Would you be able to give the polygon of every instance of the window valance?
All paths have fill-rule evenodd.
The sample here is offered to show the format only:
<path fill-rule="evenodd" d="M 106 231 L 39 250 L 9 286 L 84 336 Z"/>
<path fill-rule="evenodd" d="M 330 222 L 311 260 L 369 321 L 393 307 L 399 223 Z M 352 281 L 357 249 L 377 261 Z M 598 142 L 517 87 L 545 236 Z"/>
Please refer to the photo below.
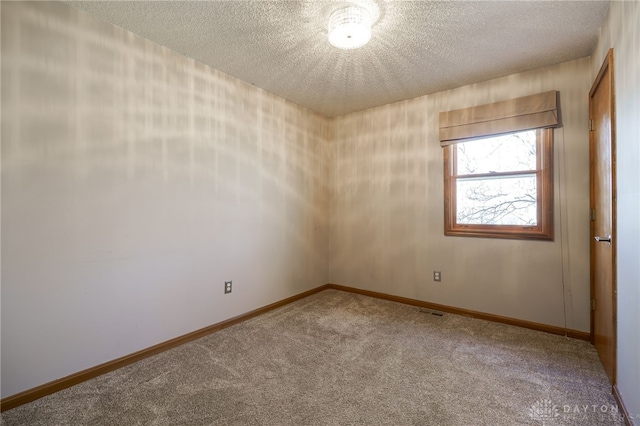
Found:
<path fill-rule="evenodd" d="M 440 141 L 442 147 L 453 144 L 462 139 L 488 136 L 531 129 L 558 126 L 557 99 L 557 91 L 554 90 L 538 94 L 472 107 L 444 112 L 439 114 L 440 126 Z"/>

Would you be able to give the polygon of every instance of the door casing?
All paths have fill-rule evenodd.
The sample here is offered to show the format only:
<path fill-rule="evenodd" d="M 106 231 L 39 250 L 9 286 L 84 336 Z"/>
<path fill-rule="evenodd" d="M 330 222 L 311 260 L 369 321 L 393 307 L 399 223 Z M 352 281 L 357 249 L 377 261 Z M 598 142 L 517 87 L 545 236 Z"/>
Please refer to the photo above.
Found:
<path fill-rule="evenodd" d="M 610 49 L 591 88 L 589 95 L 590 135 L 590 199 L 591 215 L 590 238 L 591 292 L 592 307 L 591 312 L 591 341 L 595 346 L 612 385 L 616 385 L 617 371 L 617 301 L 616 278 L 616 245 L 617 241 L 616 222 L 616 162 L 615 139 L 615 104 L 613 54 L 613 49 Z M 611 235 L 611 243 L 596 241 L 596 237 L 606 237 Z M 606 148 L 608 135 L 609 151 L 603 155 L 602 145 Z M 602 161 L 609 161 L 609 171 L 606 162 L 603 170 Z M 601 207 L 608 204 L 608 212 Z M 597 181 L 608 178 L 608 182 Z M 608 91 L 601 95 L 600 90 Z M 609 194 L 602 192 L 609 189 Z"/>

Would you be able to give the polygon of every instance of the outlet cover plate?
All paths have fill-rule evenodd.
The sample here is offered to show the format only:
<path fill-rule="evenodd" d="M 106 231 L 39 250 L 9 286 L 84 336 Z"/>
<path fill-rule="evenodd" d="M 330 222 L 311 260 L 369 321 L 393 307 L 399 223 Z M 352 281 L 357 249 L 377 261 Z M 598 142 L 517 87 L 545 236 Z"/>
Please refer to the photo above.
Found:
<path fill-rule="evenodd" d="M 224 293 L 227 294 L 232 292 L 232 281 L 225 281 Z"/>

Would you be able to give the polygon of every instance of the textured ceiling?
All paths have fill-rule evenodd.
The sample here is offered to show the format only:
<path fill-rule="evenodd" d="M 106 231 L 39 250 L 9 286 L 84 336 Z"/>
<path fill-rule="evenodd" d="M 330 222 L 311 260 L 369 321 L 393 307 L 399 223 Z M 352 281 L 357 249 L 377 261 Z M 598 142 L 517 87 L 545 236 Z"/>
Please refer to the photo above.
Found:
<path fill-rule="evenodd" d="M 93 15 L 305 107 L 330 117 L 591 55 L 600 27 L 608 8 L 609 1 L 454 1 L 436 2 L 428 1 L 354 0 L 349 3 L 364 3 L 378 10 L 371 43 L 357 50 L 341 51 L 327 42 L 327 24 L 330 13 L 345 3 L 341 1 L 310 0 L 237 0 L 233 1 L 72 1 L 68 3 Z"/>

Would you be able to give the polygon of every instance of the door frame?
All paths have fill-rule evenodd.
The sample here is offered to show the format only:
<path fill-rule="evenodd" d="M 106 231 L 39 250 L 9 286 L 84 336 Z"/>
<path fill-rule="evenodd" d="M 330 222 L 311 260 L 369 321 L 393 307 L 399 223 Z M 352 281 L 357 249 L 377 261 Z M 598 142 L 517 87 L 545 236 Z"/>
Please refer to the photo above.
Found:
<path fill-rule="evenodd" d="M 602 81 L 605 74 L 609 70 L 608 84 L 610 84 L 610 103 L 609 107 L 611 121 L 610 126 L 611 138 L 610 142 L 611 156 L 611 223 L 612 277 L 612 301 L 613 331 L 612 386 L 616 386 L 617 378 L 617 192 L 616 169 L 616 125 L 614 71 L 613 48 L 610 48 L 593 83 L 589 93 L 589 117 L 591 122 L 592 101 L 594 93 Z M 591 343 L 595 345 L 595 310 L 593 306 L 595 295 L 595 261 L 594 222 L 590 220 L 590 293 L 592 305 L 590 315 L 590 325 Z M 592 136 L 590 131 L 589 144 L 590 200 L 590 208 L 593 208 L 595 195 L 592 174 L 594 159 L 594 150 Z"/>

